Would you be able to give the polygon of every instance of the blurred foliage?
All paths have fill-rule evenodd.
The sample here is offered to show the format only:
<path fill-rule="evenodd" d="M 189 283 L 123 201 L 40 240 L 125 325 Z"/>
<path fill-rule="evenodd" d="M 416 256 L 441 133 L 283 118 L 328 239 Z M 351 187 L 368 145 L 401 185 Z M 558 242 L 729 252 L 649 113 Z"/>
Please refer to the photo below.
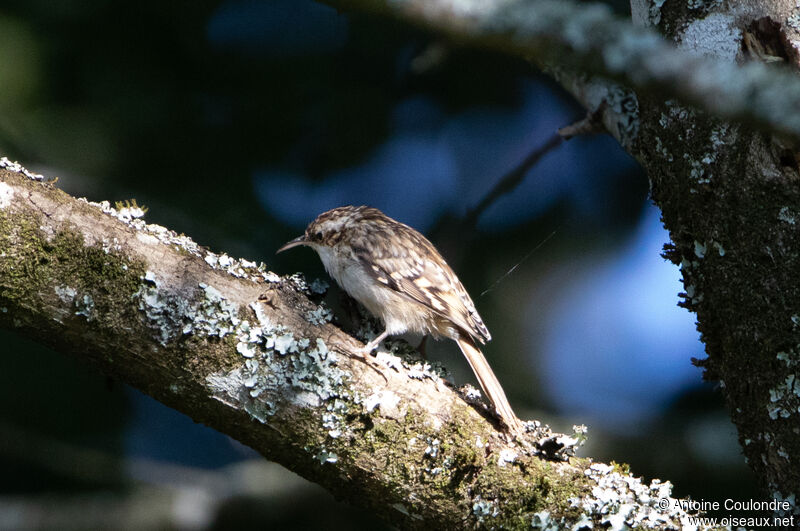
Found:
<path fill-rule="evenodd" d="M 78 364 L 63 355 L 57 355 L 39 345 L 17 337 L 9 331 L 0 331 L 0 343 L 3 355 L 0 359 L 0 471 L 0 494 L 34 493 L 47 491 L 91 489 L 121 487 L 125 482 L 122 468 L 105 460 L 94 459 L 95 452 L 119 456 L 122 446 L 121 432 L 125 421 L 125 400 L 120 388 L 105 377 Z M 86 453 L 70 450 L 75 448 L 86 449 Z"/>

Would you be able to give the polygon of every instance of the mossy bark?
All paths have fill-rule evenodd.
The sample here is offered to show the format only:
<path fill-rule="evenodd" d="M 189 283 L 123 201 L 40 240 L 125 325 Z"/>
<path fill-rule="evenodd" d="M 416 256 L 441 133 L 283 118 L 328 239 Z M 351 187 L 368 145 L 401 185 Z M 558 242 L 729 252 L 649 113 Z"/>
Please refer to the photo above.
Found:
<path fill-rule="evenodd" d="M 755 130 L 744 124 L 725 122 L 705 112 L 650 97 L 640 97 L 641 120 L 640 135 L 631 151 L 642 163 L 650 177 L 653 200 L 660 206 L 672 243 L 665 248 L 664 256 L 681 268 L 684 286 L 680 304 L 695 313 L 708 358 L 696 363 L 705 368 L 705 378 L 719 382 L 738 432 L 744 455 L 770 498 L 795 500 L 800 491 L 800 386 L 795 386 L 800 362 L 800 175 L 796 144 L 777 134 Z M 663 7 L 660 28 L 678 43 L 686 40 L 685 33 L 693 24 L 709 31 L 709 41 L 738 50 L 737 61 L 761 61 L 750 49 L 758 42 L 785 68 L 798 69 L 796 52 L 769 49 L 791 43 L 798 30 L 780 24 L 794 13 L 794 2 L 762 1 L 692 10 L 671 2 Z M 711 16 L 725 17 L 733 30 L 722 29 L 714 36 Z M 767 19 L 778 24 L 762 24 Z"/>

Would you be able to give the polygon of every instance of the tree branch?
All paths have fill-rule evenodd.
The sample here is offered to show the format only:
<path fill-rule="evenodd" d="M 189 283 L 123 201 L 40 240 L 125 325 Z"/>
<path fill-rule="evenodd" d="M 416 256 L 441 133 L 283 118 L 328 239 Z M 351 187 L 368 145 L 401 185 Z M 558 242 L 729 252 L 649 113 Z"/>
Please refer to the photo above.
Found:
<path fill-rule="evenodd" d="M 17 171 L 0 170 L 0 325 L 71 355 L 242 442 L 314 482 L 404 528 L 460 529 L 485 525 L 512 527 L 552 524 L 569 527 L 579 522 L 620 522 L 676 530 L 687 515 L 669 495 L 669 483 L 645 485 L 616 468 L 568 456 L 575 439 L 556 435 L 540 440 L 537 452 L 511 442 L 497 431 L 482 406 L 471 405 L 427 367 L 387 352 L 367 361 L 356 352 L 362 344 L 330 323 L 330 311 L 307 298 L 312 293 L 299 276 L 282 278 L 253 263 L 211 253 L 184 236 L 140 220 L 141 210 L 78 201 L 50 185 L 25 176 L 20 168 L 0 160 L 0 165 Z"/>
<path fill-rule="evenodd" d="M 732 62 L 704 55 L 716 53 L 714 49 L 692 52 L 680 50 L 653 31 L 619 19 L 604 4 L 578 3 L 567 0 L 500 0 L 492 2 L 480 2 L 464 0 L 319 0 L 338 9 L 351 9 L 399 18 L 466 42 L 496 49 L 528 59 L 546 70 L 555 68 L 596 75 L 617 81 L 633 89 L 659 95 L 665 99 L 674 98 L 712 112 L 721 117 L 750 122 L 765 130 L 784 133 L 800 141 L 800 81 L 793 73 L 753 62 L 739 66 Z M 725 27 L 732 38 L 743 39 L 737 18 L 732 16 Z M 788 25 L 785 29 L 797 38 L 797 30 Z M 792 14 L 790 6 L 787 12 L 779 21 L 787 20 Z M 750 14 L 741 8 L 737 16 L 745 17 Z M 652 10 L 659 12 L 661 7 L 654 4 Z M 642 14 L 636 18 L 645 19 L 648 15 Z M 648 4 L 642 1 L 633 4 Z"/>

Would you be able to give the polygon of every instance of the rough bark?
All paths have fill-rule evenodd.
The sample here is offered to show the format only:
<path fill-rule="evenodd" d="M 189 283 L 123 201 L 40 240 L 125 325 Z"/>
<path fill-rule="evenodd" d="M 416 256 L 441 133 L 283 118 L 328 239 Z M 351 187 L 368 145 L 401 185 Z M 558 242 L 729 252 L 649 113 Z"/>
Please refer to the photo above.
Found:
<path fill-rule="evenodd" d="M 143 223 L 140 210 L 132 205 L 118 209 L 77 200 L 3 159 L 0 168 L 0 325 L 75 357 L 214 428 L 232 436 L 275 461 L 332 491 L 338 497 L 368 508 L 403 528 L 463 529 L 484 526 L 519 528 L 571 527 L 579 522 L 678 529 L 688 516 L 669 495 L 670 485 L 655 481 L 647 486 L 621 469 L 569 456 L 576 441 L 538 427 L 530 446 L 508 441 L 480 404 L 471 404 L 419 360 L 387 352 L 369 360 L 357 353 L 361 343 L 330 323 L 330 311 L 311 300 L 312 290 L 298 277 L 282 278 L 253 263 L 213 253 L 164 228 Z"/>
<path fill-rule="evenodd" d="M 338 7 L 351 7 L 397 17 L 477 45 L 488 46 L 528 58 L 546 70 L 591 111 L 601 109 L 604 126 L 645 168 L 651 183 L 652 198 L 661 209 L 673 243 L 665 249 L 665 256 L 681 267 L 685 288 L 681 304 L 696 313 L 707 354 L 705 378 L 720 381 L 747 460 L 771 498 L 788 500 L 797 513 L 796 495 L 800 489 L 800 384 L 797 373 L 800 362 L 800 175 L 797 146 L 800 117 L 800 81 L 795 73 L 800 65 L 800 15 L 793 0 L 751 0 L 742 2 L 631 0 L 634 24 L 617 21 L 602 7 L 545 1 L 480 3 L 450 0 L 322 0 Z M 656 27 L 674 43 L 659 38 L 641 26 Z"/>
<path fill-rule="evenodd" d="M 796 143 L 781 134 L 755 130 L 747 124 L 725 121 L 714 115 L 641 90 L 637 93 L 598 81 L 588 82 L 581 76 L 555 74 L 582 103 L 595 108 L 609 93 L 612 101 L 625 101 L 604 117 L 608 128 L 648 172 L 652 198 L 660 208 L 672 242 L 663 255 L 681 268 L 684 286 L 680 304 L 696 314 L 708 358 L 695 363 L 705 368 L 705 379 L 720 382 L 746 458 L 770 498 L 791 501 L 794 514 L 798 513 L 796 498 L 800 485 L 800 440 L 800 383 L 795 384 L 800 356 L 800 315 L 798 300 L 800 242 L 797 237 L 800 194 Z M 641 23 L 657 27 L 689 54 L 708 55 L 733 64 L 763 60 L 794 71 L 799 68 L 797 18 L 794 2 L 762 1 L 691 8 L 669 2 L 658 8 L 650 2 L 632 2 L 634 18 Z"/>
<path fill-rule="evenodd" d="M 800 382 L 796 379 L 800 358 L 800 234 L 800 179 L 796 145 L 778 134 L 757 131 L 743 124 L 722 121 L 718 117 L 643 94 L 639 101 L 641 127 L 632 151 L 646 169 L 651 182 L 652 197 L 660 207 L 673 243 L 665 249 L 665 256 L 681 268 L 684 285 L 681 305 L 695 312 L 708 357 L 700 364 L 706 368 L 705 378 L 719 381 L 726 398 L 745 456 L 770 498 L 791 500 L 797 512 L 796 497 L 800 490 Z M 693 10 L 667 3 L 659 16 L 648 18 L 681 47 L 694 53 L 713 55 L 732 64 L 745 61 L 769 61 L 797 71 L 797 27 L 789 23 L 797 15 L 794 1 L 760 1 Z"/>

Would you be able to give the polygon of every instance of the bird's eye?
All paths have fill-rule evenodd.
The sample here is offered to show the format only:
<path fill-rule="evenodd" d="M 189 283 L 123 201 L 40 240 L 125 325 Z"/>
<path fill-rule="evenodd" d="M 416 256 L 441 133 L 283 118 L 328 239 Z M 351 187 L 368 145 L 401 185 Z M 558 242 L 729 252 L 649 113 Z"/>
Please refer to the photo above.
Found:
<path fill-rule="evenodd" d="M 322 238 L 322 233 L 318 231 L 319 232 L 314 233 L 313 238 L 315 240 L 321 240 Z"/>

